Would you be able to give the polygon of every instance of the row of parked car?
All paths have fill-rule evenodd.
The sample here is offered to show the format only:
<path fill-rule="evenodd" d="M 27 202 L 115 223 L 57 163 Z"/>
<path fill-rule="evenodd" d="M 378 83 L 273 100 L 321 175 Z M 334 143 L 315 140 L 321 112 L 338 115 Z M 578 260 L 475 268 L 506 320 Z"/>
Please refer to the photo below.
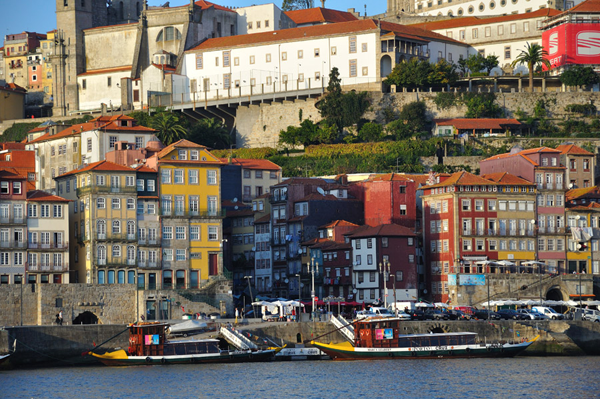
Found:
<path fill-rule="evenodd" d="M 468 313 L 457 309 L 443 309 L 443 310 L 427 308 L 423 310 L 418 309 L 399 311 L 397 316 L 403 320 L 489 320 L 563 320 L 565 316 L 548 307 L 537 306 L 530 309 L 503 309 L 496 311 L 490 311 L 483 309 L 474 309 L 472 313 Z M 373 316 L 392 317 L 395 315 L 386 308 L 374 307 L 367 310 L 359 312 L 357 316 L 359 319 Z"/>

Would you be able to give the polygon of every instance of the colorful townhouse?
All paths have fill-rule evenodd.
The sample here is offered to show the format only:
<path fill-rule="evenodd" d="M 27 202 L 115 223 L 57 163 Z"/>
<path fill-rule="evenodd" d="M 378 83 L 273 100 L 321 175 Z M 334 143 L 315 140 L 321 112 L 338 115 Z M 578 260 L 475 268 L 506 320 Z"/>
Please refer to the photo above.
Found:
<path fill-rule="evenodd" d="M 233 273 L 234 293 L 237 294 L 246 289 L 248 285 L 247 279 L 251 279 L 255 278 L 255 253 L 256 249 L 254 225 L 254 213 L 251 206 L 243 206 L 236 209 L 227 211 L 226 216 L 229 226 L 226 231 L 228 238 L 228 246 L 231 250 L 232 258 L 231 268 Z M 256 285 L 255 281 L 250 281 L 250 285 Z"/>
<path fill-rule="evenodd" d="M 84 282 L 90 284 L 132 284 L 136 283 L 138 237 L 137 232 L 137 203 L 136 170 L 131 168 L 106 161 L 100 161 L 57 177 L 56 182 L 59 192 L 63 192 L 66 198 L 74 200 L 70 209 L 71 223 L 71 241 L 79 244 L 72 253 L 74 275 L 72 282 Z"/>
<path fill-rule="evenodd" d="M 271 204 L 269 200 L 269 193 L 266 193 L 252 200 L 252 209 L 254 213 L 254 257 L 255 261 L 254 276 L 255 280 L 254 283 L 258 294 L 271 294 L 273 278 L 272 257 L 271 245 L 272 243 L 271 209 Z"/>
<path fill-rule="evenodd" d="M 535 228 L 537 233 L 537 260 L 545 262 L 549 269 L 562 274 L 566 269 L 566 259 L 564 246 L 565 224 L 565 207 L 564 196 L 567 189 L 565 182 L 565 168 L 560 162 L 561 151 L 545 147 L 524 150 L 515 148 L 509 153 L 494 156 L 480 162 L 480 170 L 482 175 L 496 173 L 507 172 L 530 182 L 534 182 L 536 186 L 536 209 L 537 219 Z"/>
<path fill-rule="evenodd" d="M 567 260 L 568 264 L 567 273 L 587 273 L 600 274 L 600 250 L 599 246 L 600 234 L 600 192 L 597 186 L 585 188 L 571 189 L 565 194 L 566 202 L 566 209 L 567 229 L 566 233 L 567 247 Z"/>
<path fill-rule="evenodd" d="M 70 245 L 78 245 L 69 241 L 69 206 L 70 200 L 38 190 L 32 190 L 27 193 L 27 265 L 26 269 L 27 277 L 27 283 L 43 283 L 67 284 L 71 282 L 70 275 L 70 262 L 69 249 Z"/>
<path fill-rule="evenodd" d="M 347 235 L 352 246 L 353 278 L 353 286 L 356 291 L 356 296 L 355 300 L 366 303 L 402 301 L 415 301 L 419 298 L 418 273 L 416 259 L 416 234 L 409 228 L 394 224 L 379 225 L 381 226 L 359 228 L 356 232 Z"/>
<path fill-rule="evenodd" d="M 161 286 L 165 288 L 176 286 L 188 286 L 207 281 L 211 277 L 223 273 L 223 247 L 222 226 L 223 213 L 221 209 L 220 169 L 223 164 L 220 159 L 212 155 L 205 147 L 186 140 L 180 140 L 168 146 L 153 156 L 147 159 L 146 166 L 158 171 L 160 209 L 162 260 L 162 275 Z"/>
<path fill-rule="evenodd" d="M 137 285 L 139 289 L 156 289 L 162 268 L 161 229 L 160 219 L 158 174 L 156 170 L 151 169 L 144 165 L 135 166 L 136 174 L 137 206 Z M 190 282 L 190 287 L 198 287 L 198 281 Z"/>
<path fill-rule="evenodd" d="M 594 154 L 584 149 L 573 144 L 561 144 L 556 148 L 560 153 L 560 160 L 562 165 L 565 166 L 565 181 L 568 189 L 583 188 L 588 188 L 595 185 L 595 176 L 596 160 Z"/>
<path fill-rule="evenodd" d="M 269 192 L 270 187 L 281 182 L 281 167 L 268 160 L 256 159 L 222 158 L 221 161 L 225 164 L 222 168 L 222 179 L 221 183 L 224 200 L 230 200 L 237 199 L 243 202 L 249 203 L 255 198 L 259 197 Z"/>
<path fill-rule="evenodd" d="M 26 273 L 27 249 L 27 234 L 26 201 L 27 197 L 26 182 L 26 178 L 17 173 L 13 170 L 6 169 L 0 171 L 0 284 L 22 284 Z"/>
<path fill-rule="evenodd" d="M 518 177 L 504 173 L 477 176 L 466 172 L 459 172 L 438 183 L 423 187 L 424 237 L 427 270 L 426 275 L 432 298 L 437 302 L 445 302 L 449 300 L 451 286 L 458 284 L 463 285 L 470 279 L 469 274 L 495 273 L 517 271 L 517 265 L 528 260 L 534 260 L 536 252 L 535 211 L 536 190 L 532 183 Z M 505 260 L 516 266 L 506 267 L 484 267 L 482 263 L 489 260 L 496 261 Z"/>
<path fill-rule="evenodd" d="M 26 187 L 27 191 L 35 189 L 36 182 L 35 165 L 35 153 L 32 151 L 26 151 L 24 143 L 8 142 L 0 143 L 0 169 L 4 169 L 9 168 L 19 174 L 27 177 L 27 182 Z"/>

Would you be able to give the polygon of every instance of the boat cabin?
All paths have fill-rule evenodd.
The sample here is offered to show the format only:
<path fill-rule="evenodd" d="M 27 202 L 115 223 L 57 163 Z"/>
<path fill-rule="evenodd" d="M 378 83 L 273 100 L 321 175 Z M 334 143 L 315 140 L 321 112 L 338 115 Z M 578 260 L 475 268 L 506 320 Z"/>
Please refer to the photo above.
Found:
<path fill-rule="evenodd" d="M 355 341 L 357 347 L 376 348 L 398 348 L 421 347 L 457 346 L 462 345 L 472 345 L 476 343 L 477 334 L 469 332 L 436 334 L 426 334 L 400 335 L 400 319 L 394 318 L 387 319 L 376 319 L 360 321 L 355 324 Z"/>
<path fill-rule="evenodd" d="M 142 323 L 138 324 L 130 325 L 129 350 L 129 356 L 162 356 L 164 352 L 166 330 L 170 325 L 163 323 Z"/>

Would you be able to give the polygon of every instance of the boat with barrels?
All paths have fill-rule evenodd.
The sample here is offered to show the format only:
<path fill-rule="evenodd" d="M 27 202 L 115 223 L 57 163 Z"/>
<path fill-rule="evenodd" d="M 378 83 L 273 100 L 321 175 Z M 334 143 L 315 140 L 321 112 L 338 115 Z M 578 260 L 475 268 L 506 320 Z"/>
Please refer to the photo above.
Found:
<path fill-rule="evenodd" d="M 316 342 L 310 342 L 315 346 L 335 360 L 381 359 L 402 358 L 422 359 L 427 358 L 465 358 L 488 357 L 512 357 L 521 353 L 540 337 L 538 336 L 531 340 L 522 342 L 482 342 L 474 332 L 455 332 L 420 334 L 405 335 L 400 333 L 400 318 L 374 318 L 354 321 L 354 346 L 349 342 L 338 344 L 328 344 Z"/>
<path fill-rule="evenodd" d="M 271 361 L 281 348 L 275 348 L 264 350 L 237 350 L 221 349 L 219 339 L 211 339 L 167 340 L 167 332 L 170 325 L 165 323 L 137 323 L 129 326 L 129 347 L 127 351 L 122 349 L 102 354 L 98 354 L 93 351 L 87 353 L 106 365 L 112 366 L 135 365 L 170 364 L 211 363 L 228 363 L 251 362 Z"/>

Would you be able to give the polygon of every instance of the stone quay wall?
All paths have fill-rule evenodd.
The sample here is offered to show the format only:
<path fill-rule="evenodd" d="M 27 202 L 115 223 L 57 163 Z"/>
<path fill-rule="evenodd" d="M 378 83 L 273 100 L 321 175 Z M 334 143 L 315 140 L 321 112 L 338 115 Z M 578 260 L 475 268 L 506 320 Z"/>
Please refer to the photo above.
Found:
<path fill-rule="evenodd" d="M 147 306 L 151 303 L 157 305 L 162 301 L 166 302 L 167 315 L 163 318 L 180 319 L 184 313 L 218 313 L 222 315 L 233 313 L 232 281 L 224 280 L 215 280 L 203 289 L 171 290 L 137 290 L 135 285 L 53 284 L 0 285 L 0 292 L 0 326 L 39 325 L 54 325 L 56 316 L 62 309 L 64 324 L 71 324 L 81 314 L 88 312 L 97 317 L 99 324 L 125 324 L 133 322 L 148 312 Z"/>

